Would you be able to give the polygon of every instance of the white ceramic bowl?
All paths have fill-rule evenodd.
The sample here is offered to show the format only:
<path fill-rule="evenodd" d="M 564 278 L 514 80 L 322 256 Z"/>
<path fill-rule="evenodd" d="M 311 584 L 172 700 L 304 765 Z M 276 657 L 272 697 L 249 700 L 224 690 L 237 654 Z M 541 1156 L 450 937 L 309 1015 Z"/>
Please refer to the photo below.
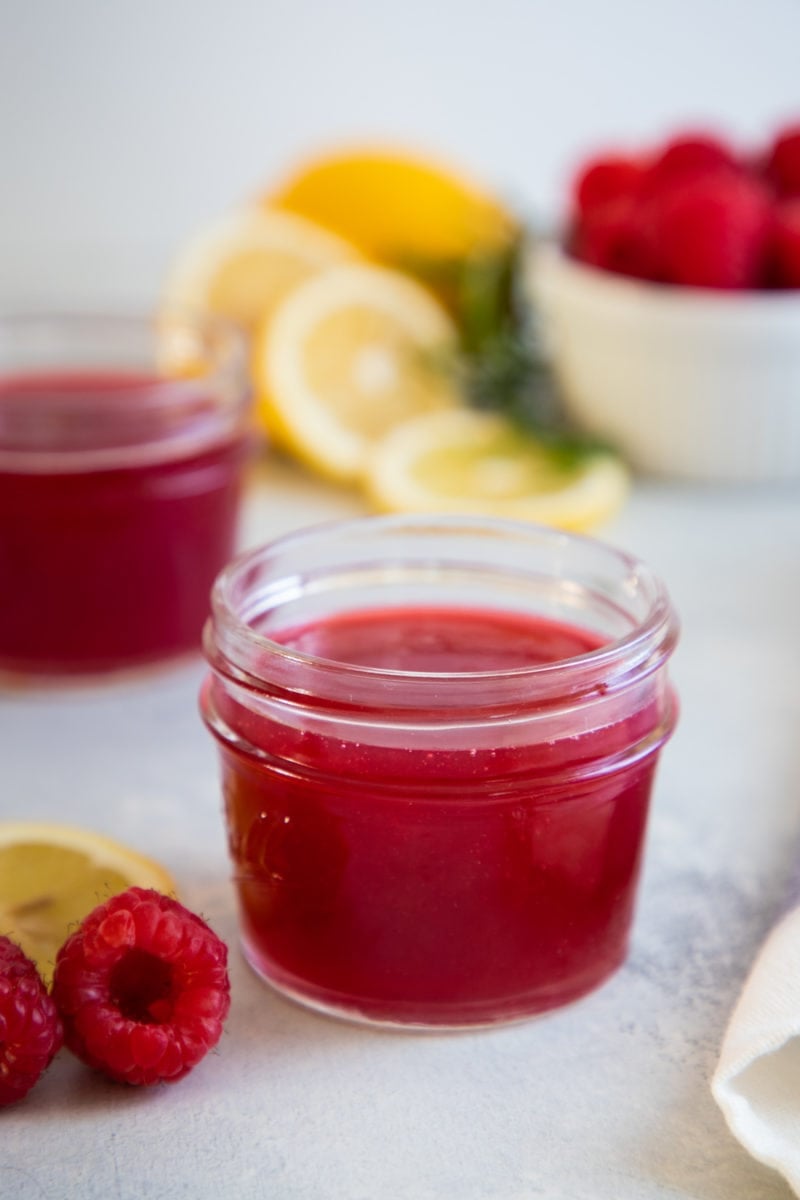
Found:
<path fill-rule="evenodd" d="M 532 288 L 566 406 L 577 425 L 608 440 L 642 473 L 678 478 L 715 481 L 779 481 L 800 479 L 800 292 L 729 293 L 667 287 L 632 280 L 579 264 L 552 244 L 542 244 L 532 256 Z"/>

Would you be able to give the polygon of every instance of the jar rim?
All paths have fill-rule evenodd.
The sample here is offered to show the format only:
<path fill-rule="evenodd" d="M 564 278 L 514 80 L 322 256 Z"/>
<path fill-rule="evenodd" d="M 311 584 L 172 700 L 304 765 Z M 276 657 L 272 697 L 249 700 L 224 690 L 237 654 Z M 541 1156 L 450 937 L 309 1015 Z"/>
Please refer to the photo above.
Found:
<path fill-rule="evenodd" d="M 413 684 L 425 680 L 439 685 L 439 699 L 443 689 L 459 687 L 492 683 L 518 691 L 516 685 L 544 700 L 549 694 L 563 699 L 597 691 L 599 678 L 604 692 L 657 670 L 673 650 L 679 626 L 665 586 L 652 570 L 635 556 L 587 536 L 527 522 L 470 516 L 429 516 L 392 515 L 357 517 L 318 523 L 291 532 L 240 554 L 219 574 L 211 592 L 211 614 L 204 632 L 205 653 L 214 671 L 254 690 L 267 681 L 253 663 L 270 662 L 270 676 L 287 677 L 292 671 L 305 670 L 306 678 L 347 680 L 349 684 Z M 545 544 L 560 553 L 567 547 L 599 553 L 615 564 L 620 575 L 647 592 L 647 612 L 628 632 L 574 657 L 515 667 L 466 671 L 425 671 L 377 667 L 331 659 L 281 643 L 256 629 L 237 610 L 235 594 L 243 579 L 253 574 L 269 555 L 298 548 L 313 541 L 352 535 L 365 530 L 378 537 L 400 533 L 437 533 L 457 537 L 489 535 Z"/>
<path fill-rule="evenodd" d="M 76 472 L 132 466 L 191 456 L 245 429 L 251 400 L 247 369 L 247 335 L 234 323 L 214 314 L 167 311 L 152 313 L 127 311 L 103 312 L 76 309 L 65 311 L 0 312 L 0 469 L 19 473 Z"/>

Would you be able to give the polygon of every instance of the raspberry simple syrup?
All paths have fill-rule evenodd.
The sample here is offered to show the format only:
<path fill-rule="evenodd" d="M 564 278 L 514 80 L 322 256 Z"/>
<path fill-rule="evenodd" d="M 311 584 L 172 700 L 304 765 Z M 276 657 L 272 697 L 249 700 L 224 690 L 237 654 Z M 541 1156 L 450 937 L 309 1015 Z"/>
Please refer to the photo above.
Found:
<path fill-rule="evenodd" d="M 538 529 L 469 521 L 405 522 L 389 517 L 301 533 L 238 561 L 219 579 L 205 644 L 213 668 L 200 703 L 220 745 L 226 818 L 246 956 L 257 972 L 284 993 L 318 1009 L 369 1022 L 424 1027 L 477 1026 L 534 1015 L 576 999 L 602 982 L 621 964 L 627 951 L 655 764 L 674 722 L 674 704 L 663 667 L 675 637 L 674 619 L 661 587 L 637 565 L 598 544 Z M 618 595 L 595 576 L 604 555 L 606 574 L 627 578 Z M 645 593 L 623 613 L 620 600 L 634 577 Z M 307 556 L 308 570 L 301 582 L 295 564 Z"/>
<path fill-rule="evenodd" d="M 138 322 L 65 318 L 47 322 L 42 319 L 0 330 L 0 666 L 6 670 L 50 674 L 105 670 L 144 663 L 199 647 L 209 589 L 218 571 L 233 551 L 243 463 L 246 456 L 245 392 L 226 363 L 227 378 L 199 366 L 196 379 L 173 379 L 133 364 L 148 361 L 151 332 Z M 37 347 L 52 345 L 55 367 L 39 365 L 31 353 L 23 363 L 3 361 L 15 334 Z M 90 334 L 95 327 L 101 360 L 83 344 L 75 357 L 69 344 L 76 334 L 87 344 Z"/>

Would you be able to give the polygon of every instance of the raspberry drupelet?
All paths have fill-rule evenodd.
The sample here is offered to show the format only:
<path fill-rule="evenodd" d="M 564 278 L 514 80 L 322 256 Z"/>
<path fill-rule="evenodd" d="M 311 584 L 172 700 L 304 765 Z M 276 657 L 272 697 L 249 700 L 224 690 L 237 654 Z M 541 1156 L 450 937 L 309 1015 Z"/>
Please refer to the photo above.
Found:
<path fill-rule="evenodd" d="M 65 1044 L 84 1062 L 117 1081 L 137 1085 L 177 1081 L 186 1075 L 219 1040 L 230 1003 L 226 946 L 202 919 L 168 896 L 152 890 L 133 887 L 97 907 L 61 947 L 56 960 L 52 993 L 63 1022 Z"/>
<path fill-rule="evenodd" d="M 6 937 L 0 937 L 0 1107 L 7 1106 L 23 1098 L 38 1080 L 62 1044 L 62 1027 L 55 1006 L 34 964 L 15 943 Z"/>

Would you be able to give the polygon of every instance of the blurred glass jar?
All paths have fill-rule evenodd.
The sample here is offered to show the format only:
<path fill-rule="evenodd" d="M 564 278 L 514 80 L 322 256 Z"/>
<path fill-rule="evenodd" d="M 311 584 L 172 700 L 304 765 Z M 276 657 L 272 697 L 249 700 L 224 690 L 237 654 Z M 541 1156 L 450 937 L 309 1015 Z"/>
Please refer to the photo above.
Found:
<path fill-rule="evenodd" d="M 213 320 L 74 314 L 0 317 L 0 668 L 8 671 L 52 675 L 105 671 L 159 660 L 198 647 L 212 580 L 234 549 L 243 468 L 250 444 L 246 346 L 238 329 Z"/>

